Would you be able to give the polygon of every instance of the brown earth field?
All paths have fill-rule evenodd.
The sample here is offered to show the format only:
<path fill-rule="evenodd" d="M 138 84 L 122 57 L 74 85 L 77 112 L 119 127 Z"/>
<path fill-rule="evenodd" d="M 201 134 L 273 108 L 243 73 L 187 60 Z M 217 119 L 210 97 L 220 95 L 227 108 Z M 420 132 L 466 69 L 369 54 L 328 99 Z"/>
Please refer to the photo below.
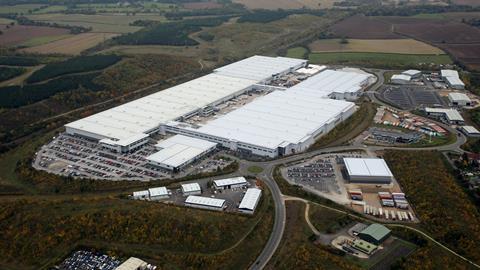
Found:
<path fill-rule="evenodd" d="M 47 27 L 41 26 L 34 26 L 16 25 L 7 29 L 5 25 L 1 25 L 0 29 L 3 33 L 0 39 L 0 46 L 12 46 L 20 44 L 30 39 L 38 37 L 48 36 L 65 35 L 69 33 L 69 30 L 60 28 Z"/>
<path fill-rule="evenodd" d="M 471 69 L 479 69 L 480 63 L 480 29 L 460 22 L 464 18 L 471 18 L 473 14 L 465 13 L 447 13 L 442 15 L 444 19 L 432 19 L 405 17 L 367 17 L 358 15 L 346 19 L 332 26 L 330 30 L 335 37 L 344 37 L 362 39 L 386 39 L 411 38 L 427 43 L 440 48 L 451 54 L 453 58 L 458 60 Z"/>
<path fill-rule="evenodd" d="M 182 4 L 184 5 L 182 6 L 187 9 L 191 9 L 195 10 L 202 9 L 211 9 L 222 8 L 222 5 L 216 2 L 190 2 Z"/>
<path fill-rule="evenodd" d="M 279 9 L 300 9 L 305 7 L 313 9 L 327 8 L 331 8 L 335 2 L 340 2 L 340 0 L 234 0 L 233 2 L 245 5 L 248 9 L 270 9 L 274 10 Z"/>
<path fill-rule="evenodd" d="M 50 53 L 73 55 L 79 54 L 83 51 L 92 47 L 96 46 L 96 45 L 117 35 L 118 34 L 106 33 L 83 33 L 71 37 L 55 41 L 45 44 L 29 48 L 26 48 L 21 51 L 29 53 L 52 54 Z"/>

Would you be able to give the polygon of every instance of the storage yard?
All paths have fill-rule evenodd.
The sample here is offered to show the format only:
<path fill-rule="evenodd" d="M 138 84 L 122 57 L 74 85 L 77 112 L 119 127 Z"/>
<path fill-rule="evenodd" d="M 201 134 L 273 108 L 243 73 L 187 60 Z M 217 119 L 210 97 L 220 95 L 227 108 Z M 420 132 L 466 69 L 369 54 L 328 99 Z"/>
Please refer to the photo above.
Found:
<path fill-rule="evenodd" d="M 136 200 L 154 201 L 202 209 L 216 211 L 238 212 L 248 214 L 254 214 L 255 210 L 261 199 L 262 191 L 257 185 L 256 180 L 248 180 L 243 177 L 233 177 L 231 178 L 220 179 L 214 180 L 202 179 L 194 182 L 180 183 L 180 188 L 175 187 L 167 190 L 167 187 L 158 187 L 145 190 L 136 191 L 131 194 L 130 198 Z"/>
<path fill-rule="evenodd" d="M 91 177 L 101 179 L 160 179 L 175 173 L 186 173 L 196 169 L 194 165 L 200 165 L 205 157 L 219 149 L 226 149 L 238 154 L 273 158 L 304 151 L 318 139 L 354 113 L 357 107 L 352 101 L 356 100 L 365 88 L 375 82 L 375 77 L 358 69 L 328 69 L 324 66 L 308 65 L 307 60 L 279 57 L 254 56 L 216 69 L 210 74 L 73 122 L 65 125 L 66 131 L 38 151 L 34 163 L 36 168 L 59 174 L 77 177 Z M 220 167 L 226 164 L 215 164 Z"/>
<path fill-rule="evenodd" d="M 59 265 L 58 268 L 53 269 L 72 270 L 76 270 L 80 269 L 85 270 L 130 270 L 135 269 L 150 270 L 154 270 L 158 268 L 153 265 L 149 264 L 142 260 L 134 257 L 131 257 L 123 262 L 115 257 L 104 254 L 98 252 L 83 250 L 79 250 L 74 252 Z"/>

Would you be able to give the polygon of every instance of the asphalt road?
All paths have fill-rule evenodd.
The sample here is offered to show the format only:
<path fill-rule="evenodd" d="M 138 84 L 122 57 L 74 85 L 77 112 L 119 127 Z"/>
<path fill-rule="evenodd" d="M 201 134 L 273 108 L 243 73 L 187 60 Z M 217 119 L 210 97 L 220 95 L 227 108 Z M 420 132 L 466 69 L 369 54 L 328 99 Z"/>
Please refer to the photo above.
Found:
<path fill-rule="evenodd" d="M 467 141 L 466 137 L 462 134 L 448 126 L 438 122 L 436 123 L 456 135 L 456 140 L 453 144 L 432 147 L 416 148 L 383 147 L 381 146 L 369 146 L 358 144 L 343 146 L 339 146 L 326 148 L 285 157 L 269 161 L 257 162 L 243 160 L 239 160 L 240 166 L 240 173 L 244 175 L 253 174 L 248 171 L 248 167 L 253 166 L 263 167 L 263 172 L 257 175 L 258 178 L 262 179 L 271 191 L 275 207 L 275 216 L 274 225 L 269 239 L 255 262 L 250 267 L 251 270 L 263 269 L 267 264 L 274 254 L 280 243 L 285 229 L 286 215 L 285 202 L 280 189 L 273 178 L 273 168 L 278 165 L 310 158 L 320 154 L 326 154 L 334 152 L 340 152 L 356 150 L 362 150 L 370 152 L 374 152 L 379 150 L 392 149 L 408 151 L 430 150 L 445 151 L 464 152 L 460 147 Z M 366 92 L 371 101 L 381 105 L 386 105 L 375 97 L 375 92 L 384 84 L 384 70 L 368 70 L 377 76 L 377 82 L 369 88 Z"/>

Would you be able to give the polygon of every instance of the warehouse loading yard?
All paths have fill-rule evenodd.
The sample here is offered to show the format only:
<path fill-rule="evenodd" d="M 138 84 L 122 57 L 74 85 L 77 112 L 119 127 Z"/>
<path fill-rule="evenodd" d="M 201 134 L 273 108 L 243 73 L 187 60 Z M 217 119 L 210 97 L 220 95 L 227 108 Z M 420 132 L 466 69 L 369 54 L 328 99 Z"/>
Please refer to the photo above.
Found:
<path fill-rule="evenodd" d="M 151 179 L 166 178 L 177 173 L 184 175 L 189 174 L 201 165 L 204 160 L 218 149 L 225 149 L 239 154 L 273 158 L 302 152 L 337 125 L 351 116 L 357 108 L 353 102 L 361 95 L 363 90 L 375 81 L 375 77 L 357 69 L 331 70 L 324 66 L 308 65 L 307 60 L 279 57 L 254 56 L 215 70 L 210 74 L 68 124 L 65 132 L 38 151 L 34 164 L 36 168 L 59 174 L 77 177 L 89 177 L 101 179 Z M 229 164 L 220 163 L 216 167 L 224 167 Z"/>

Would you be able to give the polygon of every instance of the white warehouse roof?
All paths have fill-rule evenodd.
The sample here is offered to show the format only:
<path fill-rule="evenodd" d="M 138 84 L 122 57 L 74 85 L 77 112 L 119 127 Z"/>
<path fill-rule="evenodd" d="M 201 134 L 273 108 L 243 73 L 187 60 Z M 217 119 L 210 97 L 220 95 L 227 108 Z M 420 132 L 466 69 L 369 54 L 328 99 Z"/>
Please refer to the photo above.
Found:
<path fill-rule="evenodd" d="M 324 93 L 320 91 L 307 89 L 290 89 L 283 91 L 275 91 L 257 99 L 238 109 L 207 123 L 198 129 L 198 132 L 267 148 L 274 149 L 284 143 L 298 143 L 309 137 L 311 134 L 327 124 L 334 122 L 342 114 L 354 108 L 354 103 L 337 100 L 333 100 L 324 98 Z"/>
<path fill-rule="evenodd" d="M 460 93 L 449 93 L 448 95 L 450 99 L 450 100 L 455 101 L 462 101 L 471 102 L 471 100 L 466 94 Z"/>
<path fill-rule="evenodd" d="M 235 177 L 231 178 L 217 180 L 214 180 L 214 182 L 217 187 L 227 186 L 232 185 L 245 184 L 247 183 L 246 179 L 243 177 Z"/>
<path fill-rule="evenodd" d="M 421 74 L 421 71 L 412 69 L 408 70 L 407 70 L 403 72 L 402 73 L 402 74 L 413 77 L 417 75 Z"/>
<path fill-rule="evenodd" d="M 248 188 L 246 192 L 241 202 L 240 201 L 239 209 L 241 209 L 254 210 L 260 198 L 261 194 L 261 190 L 257 188 Z"/>
<path fill-rule="evenodd" d="M 182 192 L 192 192 L 201 191 L 200 185 L 197 183 L 186 183 L 188 184 L 181 184 Z"/>
<path fill-rule="evenodd" d="M 475 127 L 471 126 L 462 126 L 462 129 L 469 134 L 480 134 L 480 130 L 479 132 Z"/>
<path fill-rule="evenodd" d="M 213 198 L 198 196 L 191 195 L 186 198 L 185 203 L 199 205 L 207 206 L 212 207 L 216 207 L 220 208 L 224 206 L 225 200 L 221 199 Z"/>
<path fill-rule="evenodd" d="M 445 114 L 446 118 L 450 121 L 464 121 L 464 119 L 458 111 L 454 109 L 435 108 L 426 107 L 425 110 L 428 113 L 438 113 Z"/>
<path fill-rule="evenodd" d="M 375 177 L 382 176 L 393 177 L 393 175 L 386 163 L 383 159 L 373 158 L 345 158 L 343 159 L 347 169 L 349 175 L 358 176 L 377 176 Z"/>
<path fill-rule="evenodd" d="M 237 62 L 224 66 L 214 70 L 214 73 L 222 75 L 261 81 L 268 79 L 272 76 L 289 70 L 292 68 L 299 66 L 306 65 L 307 60 L 282 57 L 269 57 L 256 55 Z"/>
<path fill-rule="evenodd" d="M 136 197 L 147 196 L 148 198 L 149 194 L 149 191 L 147 190 L 142 190 L 144 191 L 139 191 L 133 192 L 133 196 Z"/>
<path fill-rule="evenodd" d="M 395 80 L 400 80 L 404 81 L 408 82 L 406 81 L 411 81 L 411 76 L 403 74 L 394 74 L 396 75 L 392 75 L 391 79 L 392 81 Z"/>
<path fill-rule="evenodd" d="M 217 144 L 212 142 L 200 139 L 185 136 L 181 135 L 175 135 L 165 140 L 160 142 L 156 146 L 156 148 L 160 148 L 161 150 L 151 155 L 146 158 L 147 160 L 166 165 L 172 167 L 178 167 L 188 162 L 193 160 L 199 156 L 215 148 Z"/>
<path fill-rule="evenodd" d="M 290 90 L 296 90 L 307 89 L 319 91 L 323 91 L 326 97 L 332 93 L 352 93 L 357 92 L 362 89 L 363 85 L 364 87 L 372 75 L 353 72 L 330 70 L 325 70 L 290 88 Z"/>
<path fill-rule="evenodd" d="M 168 191 L 166 187 L 157 187 L 155 188 L 151 188 L 148 190 L 151 197 L 159 196 L 163 196 L 168 195 Z"/>
<path fill-rule="evenodd" d="M 142 267 L 146 267 L 148 264 L 144 261 L 135 257 L 130 257 L 130 258 L 114 269 L 117 270 L 132 270 L 145 269 Z"/>
<path fill-rule="evenodd" d="M 458 86 L 463 87 L 465 86 L 463 82 L 460 78 L 459 73 L 455 70 L 441 70 L 441 76 L 452 86 Z"/>
<path fill-rule="evenodd" d="M 242 78 L 238 78 L 216 74 L 210 74 L 133 101 L 73 122 L 65 125 L 68 128 L 72 128 L 95 134 L 101 137 L 123 140 L 151 130 L 156 128 L 161 124 L 178 118 L 184 115 L 219 101 L 228 96 L 244 90 L 257 82 L 256 80 Z"/>

